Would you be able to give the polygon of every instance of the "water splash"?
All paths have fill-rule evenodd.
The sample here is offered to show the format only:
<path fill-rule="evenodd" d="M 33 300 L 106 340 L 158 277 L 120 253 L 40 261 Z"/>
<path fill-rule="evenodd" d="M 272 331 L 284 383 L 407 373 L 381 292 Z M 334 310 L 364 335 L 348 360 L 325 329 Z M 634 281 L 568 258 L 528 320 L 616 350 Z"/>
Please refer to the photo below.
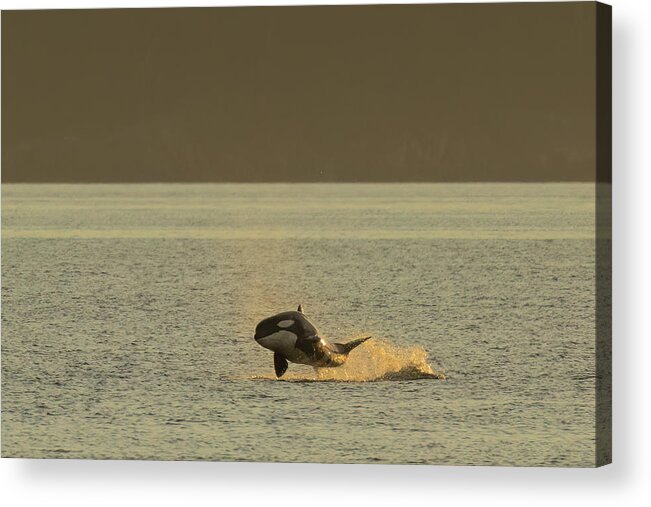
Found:
<path fill-rule="evenodd" d="M 279 380 L 294 382 L 365 382 L 431 379 L 446 380 L 446 374 L 435 370 L 430 364 L 425 349 L 419 346 L 399 346 L 382 339 L 373 338 L 353 351 L 344 365 L 336 368 L 320 368 L 312 374 L 288 372 Z M 253 376 L 254 380 L 276 380 L 274 376 Z"/>

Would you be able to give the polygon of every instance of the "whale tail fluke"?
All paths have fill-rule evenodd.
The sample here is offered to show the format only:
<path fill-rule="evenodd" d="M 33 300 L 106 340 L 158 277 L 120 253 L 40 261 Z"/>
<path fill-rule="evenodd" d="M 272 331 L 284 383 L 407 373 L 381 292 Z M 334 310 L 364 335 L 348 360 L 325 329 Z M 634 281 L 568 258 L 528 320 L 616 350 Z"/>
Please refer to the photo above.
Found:
<path fill-rule="evenodd" d="M 362 338 L 356 339 L 346 343 L 335 343 L 339 353 L 343 354 L 347 354 L 357 347 L 371 338 L 371 336 L 367 336 Z"/>

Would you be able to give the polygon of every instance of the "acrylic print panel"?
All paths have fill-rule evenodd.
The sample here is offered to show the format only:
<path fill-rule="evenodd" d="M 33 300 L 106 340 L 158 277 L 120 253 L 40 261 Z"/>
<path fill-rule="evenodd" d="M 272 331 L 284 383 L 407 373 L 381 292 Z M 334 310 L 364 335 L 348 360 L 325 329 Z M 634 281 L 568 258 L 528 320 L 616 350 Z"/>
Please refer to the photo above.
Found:
<path fill-rule="evenodd" d="M 559 3 L 33 11 L 2 12 L 2 453 L 3 457 L 361 463 L 402 463 L 588 467 L 610 463 L 610 7 L 590 2 Z"/>

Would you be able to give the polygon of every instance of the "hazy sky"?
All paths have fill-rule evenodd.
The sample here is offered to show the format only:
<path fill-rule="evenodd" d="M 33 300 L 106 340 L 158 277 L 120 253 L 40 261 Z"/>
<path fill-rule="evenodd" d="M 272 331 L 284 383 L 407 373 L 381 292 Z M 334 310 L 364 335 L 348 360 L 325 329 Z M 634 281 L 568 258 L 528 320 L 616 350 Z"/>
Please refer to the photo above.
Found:
<path fill-rule="evenodd" d="M 595 180 L 595 3 L 565 3 L 381 6 L 11 11 L 2 13 L 2 181 L 390 181 Z"/>

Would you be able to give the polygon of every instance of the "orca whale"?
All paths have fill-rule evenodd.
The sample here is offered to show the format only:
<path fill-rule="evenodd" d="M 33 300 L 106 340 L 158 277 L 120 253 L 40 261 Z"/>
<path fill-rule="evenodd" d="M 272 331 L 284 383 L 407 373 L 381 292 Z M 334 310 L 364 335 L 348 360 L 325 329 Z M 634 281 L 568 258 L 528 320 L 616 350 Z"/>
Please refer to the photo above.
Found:
<path fill-rule="evenodd" d="M 258 344 L 274 352 L 274 365 L 276 377 L 280 378 L 286 371 L 288 367 L 288 361 L 295 363 L 309 365 L 315 368 L 340 366 L 344 364 L 352 350 L 363 343 L 371 337 L 360 338 L 346 343 L 331 343 L 320 337 L 316 328 L 304 315 L 302 306 L 299 305 L 298 310 L 283 312 L 267 318 L 259 322 L 256 327 L 254 338 Z"/>

